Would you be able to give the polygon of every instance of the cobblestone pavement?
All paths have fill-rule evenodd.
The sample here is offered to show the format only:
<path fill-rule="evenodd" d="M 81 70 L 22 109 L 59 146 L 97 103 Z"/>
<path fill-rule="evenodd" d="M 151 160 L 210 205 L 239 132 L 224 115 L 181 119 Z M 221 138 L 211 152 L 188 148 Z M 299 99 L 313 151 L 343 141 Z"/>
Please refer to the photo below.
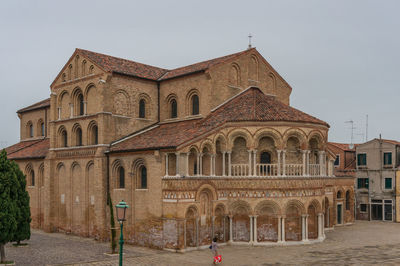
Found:
<path fill-rule="evenodd" d="M 364 222 L 358 221 L 355 225 L 338 227 L 334 230 L 326 232 L 327 239 L 322 243 L 292 246 L 269 246 L 259 247 L 237 246 L 224 246 L 220 248 L 224 265 L 374 265 L 400 265 L 400 224 L 385 222 Z M 118 265 L 118 257 L 110 257 L 103 254 L 110 249 L 107 243 L 99 243 L 93 240 L 59 234 L 46 234 L 39 231 L 34 231 L 28 247 L 15 248 L 8 245 L 6 251 L 8 258 L 16 261 L 18 265 L 43 265 L 48 264 L 53 265 L 57 264 L 70 265 Z M 209 250 L 200 250 L 188 252 L 183 254 L 160 251 L 126 245 L 124 249 L 124 265 L 210 265 L 212 255 Z"/>

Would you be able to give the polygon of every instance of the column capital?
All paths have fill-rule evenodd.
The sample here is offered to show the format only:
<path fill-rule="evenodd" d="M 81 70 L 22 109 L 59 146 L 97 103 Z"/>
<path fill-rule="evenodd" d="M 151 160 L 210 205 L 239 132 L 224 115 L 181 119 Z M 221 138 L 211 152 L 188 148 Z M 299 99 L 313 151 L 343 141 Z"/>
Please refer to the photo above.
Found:
<path fill-rule="evenodd" d="M 320 150 L 319 149 L 318 154 L 322 155 L 326 152 L 324 150 Z"/>
<path fill-rule="evenodd" d="M 310 151 L 307 150 L 301 150 L 301 153 L 306 154 Z"/>
<path fill-rule="evenodd" d="M 233 217 L 233 215 L 226 215 L 230 218 L 228 219 L 232 219 Z"/>
<path fill-rule="evenodd" d="M 304 218 L 306 218 L 308 216 L 305 214 L 300 215 Z"/>
<path fill-rule="evenodd" d="M 178 156 L 180 155 L 180 152 L 175 152 L 175 155 Z"/>
<path fill-rule="evenodd" d="M 276 150 L 276 151 L 278 154 L 282 152 L 282 150 Z"/>
<path fill-rule="evenodd" d="M 253 153 L 257 153 L 257 149 L 253 149 Z"/>

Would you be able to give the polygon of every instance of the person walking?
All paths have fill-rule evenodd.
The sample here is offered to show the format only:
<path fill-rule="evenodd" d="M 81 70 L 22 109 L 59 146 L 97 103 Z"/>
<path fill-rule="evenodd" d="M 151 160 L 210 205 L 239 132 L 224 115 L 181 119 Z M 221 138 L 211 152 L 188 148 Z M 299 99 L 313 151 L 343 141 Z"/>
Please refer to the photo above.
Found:
<path fill-rule="evenodd" d="M 218 250 L 217 237 L 214 237 L 211 244 L 210 248 L 213 253 L 214 257 L 213 258 L 213 264 L 217 264 L 221 263 L 222 259 L 221 255 L 218 254 Z"/>

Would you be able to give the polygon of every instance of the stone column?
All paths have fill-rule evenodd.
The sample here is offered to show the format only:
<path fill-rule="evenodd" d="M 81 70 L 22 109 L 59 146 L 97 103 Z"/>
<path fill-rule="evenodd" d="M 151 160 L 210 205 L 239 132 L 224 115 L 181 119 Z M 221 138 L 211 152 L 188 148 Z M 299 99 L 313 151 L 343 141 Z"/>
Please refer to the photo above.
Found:
<path fill-rule="evenodd" d="M 256 163 L 257 165 L 257 160 L 256 156 L 257 154 L 257 150 L 253 150 L 253 176 L 256 176 L 257 174 L 257 168 Z"/>
<path fill-rule="evenodd" d="M 201 155 L 197 154 L 196 159 L 196 175 L 199 176 L 200 174 L 200 156 Z"/>
<path fill-rule="evenodd" d="M 281 234 L 282 236 L 281 231 L 281 216 L 279 216 L 277 217 L 278 221 L 278 236 L 277 243 L 278 243 L 282 242 L 282 238 L 281 240 L 282 237 Z"/>
<path fill-rule="evenodd" d="M 322 226 L 323 222 L 322 224 L 323 213 L 318 213 L 318 239 L 322 240 L 323 238 L 323 228 Z"/>
<path fill-rule="evenodd" d="M 281 174 L 281 158 L 280 153 L 281 155 L 281 150 L 277 150 L 277 160 L 278 158 L 277 166 L 278 170 L 277 168 L 277 175 L 280 176 Z"/>
<path fill-rule="evenodd" d="M 282 216 L 281 221 L 281 234 L 282 238 L 281 242 L 285 242 L 285 216 Z"/>
<path fill-rule="evenodd" d="M 228 153 L 228 176 L 231 176 L 231 167 L 232 169 L 231 164 L 231 151 L 226 152 Z"/>
<path fill-rule="evenodd" d="M 203 155 L 201 152 L 199 155 L 199 167 L 198 165 L 199 169 L 198 173 L 199 171 L 199 175 L 202 175 L 203 174 L 202 167 Z"/>
<path fill-rule="evenodd" d="M 227 242 L 232 243 L 233 241 L 233 220 L 232 222 L 233 218 L 233 215 L 230 215 L 229 218 L 229 231 L 230 229 L 229 241 Z"/>
<path fill-rule="evenodd" d="M 214 154 L 210 154 L 210 176 L 214 176 L 214 162 L 213 164 L 214 160 Z"/>
<path fill-rule="evenodd" d="M 226 152 L 224 152 L 226 151 L 222 152 L 222 176 L 225 176 L 226 175 L 225 164 L 225 156 Z"/>
<path fill-rule="evenodd" d="M 318 175 L 323 176 L 323 154 L 324 152 L 322 151 L 320 151 L 318 152 L 319 156 L 319 164 L 320 174 Z"/>
<path fill-rule="evenodd" d="M 185 176 L 189 176 L 189 158 L 190 152 L 189 152 L 187 153 L 186 154 L 186 171 Z"/>
<path fill-rule="evenodd" d="M 305 215 L 305 220 L 304 218 L 305 222 L 305 240 L 308 241 L 308 219 L 309 215 L 307 215 L 309 214 Z"/>
<path fill-rule="evenodd" d="M 307 152 L 306 161 L 307 161 L 306 163 L 307 167 L 306 165 L 307 171 L 307 176 L 310 176 L 310 155 L 311 151 L 308 150 Z"/>
<path fill-rule="evenodd" d="M 282 175 L 285 176 L 286 176 L 286 150 L 282 150 L 282 167 L 283 165 L 282 170 Z"/>
<path fill-rule="evenodd" d="M 301 216 L 301 223 L 302 235 L 301 240 L 304 241 L 305 239 L 305 216 L 303 213 Z"/>
<path fill-rule="evenodd" d="M 184 235 L 184 240 L 183 247 L 186 248 L 186 238 L 187 238 L 186 234 L 186 230 L 187 222 L 185 218 L 184 221 L 184 233 L 183 231 Z"/>
<path fill-rule="evenodd" d="M 250 230 L 249 243 L 252 243 L 253 241 L 253 226 L 252 219 L 253 221 L 252 217 L 254 216 L 250 215 L 249 214 L 250 224 Z"/>
<path fill-rule="evenodd" d="M 196 221 L 196 247 L 199 247 L 199 219 L 197 216 Z"/>
<path fill-rule="evenodd" d="M 257 243 L 257 215 L 254 215 L 253 218 L 254 223 L 253 230 L 253 243 Z"/>
<path fill-rule="evenodd" d="M 306 155 L 307 151 L 306 150 L 302 150 L 302 159 L 303 167 L 302 172 L 303 176 L 306 176 Z"/>
<path fill-rule="evenodd" d="M 326 235 L 325 237 L 325 217 L 323 212 L 322 215 L 322 222 L 321 220 L 322 224 L 322 235 L 325 240 Z"/>
<path fill-rule="evenodd" d="M 165 161 L 166 159 L 165 163 L 166 161 L 165 167 L 166 167 L 165 171 L 165 175 L 168 176 L 169 175 L 168 170 L 169 167 L 168 162 L 168 153 L 165 154 Z"/>
<path fill-rule="evenodd" d="M 176 176 L 180 176 L 179 167 L 179 161 L 180 153 L 175 153 L 176 157 Z"/>
<path fill-rule="evenodd" d="M 248 150 L 248 171 L 247 176 L 251 176 L 252 174 L 252 164 L 251 160 L 252 161 L 251 159 L 252 155 L 251 157 L 252 151 L 250 150 Z"/>
<path fill-rule="evenodd" d="M 214 229 L 215 224 L 215 220 L 216 216 L 211 216 L 211 223 L 212 221 L 211 227 L 212 231 L 211 235 L 211 239 L 213 239 L 215 234 L 215 227 Z"/>

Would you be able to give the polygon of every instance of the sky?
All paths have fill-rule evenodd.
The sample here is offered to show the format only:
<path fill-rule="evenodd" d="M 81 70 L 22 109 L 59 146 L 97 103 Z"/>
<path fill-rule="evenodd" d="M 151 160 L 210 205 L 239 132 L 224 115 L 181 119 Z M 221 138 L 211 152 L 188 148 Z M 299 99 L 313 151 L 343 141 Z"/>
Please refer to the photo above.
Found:
<path fill-rule="evenodd" d="M 252 44 L 293 88 L 290 101 L 292 106 L 330 123 L 329 140 L 339 142 L 351 142 L 351 124 L 345 121 L 354 121 L 354 143 L 364 142 L 366 138 L 366 118 L 368 114 L 368 140 L 377 137 L 400 140 L 400 124 L 397 119 L 400 79 L 400 15 L 400 1 L 341 0 L 329 1 L 318 0 L 236 1 L 232 0 L 172 1 L 99 1 L 33 1 L 3 0 L 0 4 L 0 92 L 0 124 L 0 148 L 19 142 L 19 121 L 16 111 L 50 96 L 50 84 L 77 47 L 170 69 L 241 51 L 247 49 L 249 32 L 253 35 Z"/>

